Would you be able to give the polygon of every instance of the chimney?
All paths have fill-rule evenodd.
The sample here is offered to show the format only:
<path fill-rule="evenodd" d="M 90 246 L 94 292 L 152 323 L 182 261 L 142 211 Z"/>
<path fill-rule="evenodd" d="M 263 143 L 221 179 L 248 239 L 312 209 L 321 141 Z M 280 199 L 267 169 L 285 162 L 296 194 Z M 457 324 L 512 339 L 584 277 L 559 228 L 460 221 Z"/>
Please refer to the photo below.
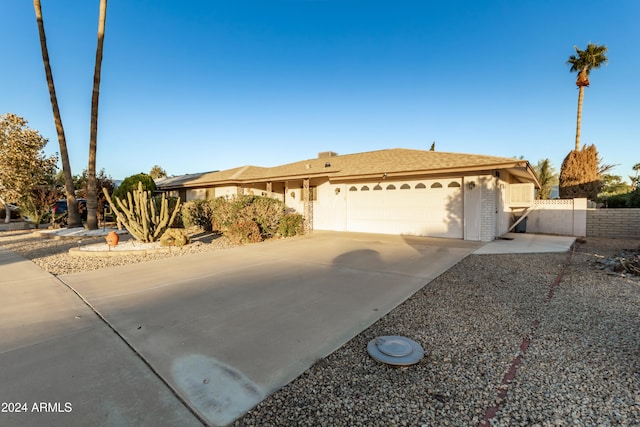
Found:
<path fill-rule="evenodd" d="M 338 156 L 338 153 L 330 151 L 326 151 L 324 152 L 319 152 L 318 155 L 318 159 L 322 159 L 327 158 Z"/>

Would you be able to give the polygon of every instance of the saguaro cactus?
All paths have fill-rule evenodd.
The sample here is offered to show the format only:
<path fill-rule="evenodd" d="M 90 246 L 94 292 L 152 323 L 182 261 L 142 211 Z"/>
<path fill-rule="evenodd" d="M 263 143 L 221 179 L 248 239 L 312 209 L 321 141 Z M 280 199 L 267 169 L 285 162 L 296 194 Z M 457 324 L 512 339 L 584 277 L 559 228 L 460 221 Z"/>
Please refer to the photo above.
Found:
<path fill-rule="evenodd" d="M 113 202 L 106 189 L 102 189 L 112 209 L 116 216 L 117 221 L 121 224 L 138 240 L 142 242 L 152 242 L 157 241 L 164 232 L 173 222 L 180 209 L 180 201 L 179 197 L 175 207 L 172 213 L 169 212 L 168 200 L 163 193 L 161 199 L 160 212 L 156 212 L 156 206 L 154 201 L 151 196 L 151 192 L 143 190 L 142 183 L 138 183 L 138 189 L 128 193 L 125 201 L 115 196 L 116 203 Z"/>

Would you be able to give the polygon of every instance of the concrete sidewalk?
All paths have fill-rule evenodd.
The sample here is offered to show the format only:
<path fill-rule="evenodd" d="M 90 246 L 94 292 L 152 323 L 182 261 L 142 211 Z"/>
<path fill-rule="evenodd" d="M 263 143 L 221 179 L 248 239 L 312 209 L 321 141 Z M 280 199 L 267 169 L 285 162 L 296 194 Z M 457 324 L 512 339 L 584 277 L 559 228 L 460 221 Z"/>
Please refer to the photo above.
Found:
<path fill-rule="evenodd" d="M 330 354 L 464 257 L 485 245 L 457 240 L 350 233 L 316 232 L 308 236 L 84 273 L 54 277 L 9 251 L 0 251 L 0 402 L 27 402 L 27 413 L 0 413 L 0 425 L 193 425 L 226 425 L 303 372 L 317 360 Z M 51 403 L 49 413 L 34 412 L 33 403 Z"/>
<path fill-rule="evenodd" d="M 478 255 L 486 254 L 535 253 L 564 252 L 569 250 L 575 242 L 576 238 L 571 236 L 546 235 L 526 233 L 508 233 L 500 238 L 486 244 L 473 252 Z"/>

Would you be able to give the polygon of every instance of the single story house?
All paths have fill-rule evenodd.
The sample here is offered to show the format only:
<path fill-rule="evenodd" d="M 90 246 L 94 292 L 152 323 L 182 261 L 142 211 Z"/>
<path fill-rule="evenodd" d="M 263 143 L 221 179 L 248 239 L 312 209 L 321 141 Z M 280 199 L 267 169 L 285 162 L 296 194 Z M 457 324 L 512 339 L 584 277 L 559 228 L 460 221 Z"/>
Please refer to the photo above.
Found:
<path fill-rule="evenodd" d="M 200 174 L 196 176 L 160 179 L 156 181 L 158 190 L 180 197 L 183 201 L 248 194 L 263 195 L 280 199 L 289 207 L 302 214 L 308 229 L 442 237 L 480 241 L 490 241 L 507 232 L 513 221 L 513 214 L 532 206 L 539 183 L 532 167 L 527 160 L 491 156 L 395 148 L 383 150 L 343 155 L 332 152 L 322 152 L 315 158 L 273 167 L 244 166 L 232 169 Z"/>

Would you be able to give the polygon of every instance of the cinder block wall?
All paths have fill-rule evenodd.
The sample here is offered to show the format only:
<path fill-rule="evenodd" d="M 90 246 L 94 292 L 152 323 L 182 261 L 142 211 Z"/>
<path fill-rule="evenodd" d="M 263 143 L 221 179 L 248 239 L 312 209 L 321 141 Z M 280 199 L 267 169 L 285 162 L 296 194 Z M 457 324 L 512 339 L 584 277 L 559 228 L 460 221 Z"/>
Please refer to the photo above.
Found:
<path fill-rule="evenodd" d="M 587 237 L 627 238 L 630 239 L 640 239 L 640 209 L 591 209 L 587 210 Z"/>

